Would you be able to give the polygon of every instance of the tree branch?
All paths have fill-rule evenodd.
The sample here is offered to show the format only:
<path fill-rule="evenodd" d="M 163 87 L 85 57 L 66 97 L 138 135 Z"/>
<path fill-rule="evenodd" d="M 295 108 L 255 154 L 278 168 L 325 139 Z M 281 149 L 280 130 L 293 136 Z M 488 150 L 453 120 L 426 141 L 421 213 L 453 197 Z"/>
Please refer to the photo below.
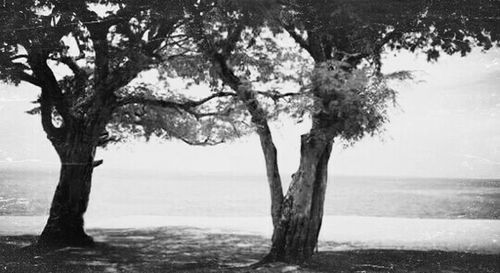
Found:
<path fill-rule="evenodd" d="M 292 25 L 290 25 L 283 23 L 283 26 L 284 28 L 295 41 L 298 44 L 303 48 L 307 50 L 308 52 L 311 49 L 309 43 L 299 34 L 295 31 L 295 27 Z"/>
<path fill-rule="evenodd" d="M 240 39 L 241 34 L 243 30 L 243 25 L 239 24 L 231 31 L 229 31 L 228 36 L 225 41 L 225 45 L 222 49 L 222 53 L 225 57 L 226 56 L 230 55 L 235 48 L 237 43 Z"/>
<path fill-rule="evenodd" d="M 271 91 L 267 92 L 263 91 L 257 91 L 256 90 L 257 94 L 273 99 L 274 101 L 278 101 L 280 99 L 287 97 L 291 97 L 303 95 L 303 93 L 292 92 L 284 93 L 282 94 L 276 91 Z"/>
<path fill-rule="evenodd" d="M 23 81 L 25 81 L 39 87 L 41 87 L 41 84 L 39 80 L 33 76 L 24 72 L 20 72 L 20 79 Z"/>
<path fill-rule="evenodd" d="M 28 56 L 29 55 L 23 54 L 19 54 L 21 55 L 16 55 L 9 58 L 10 61 L 14 61 L 14 60 L 22 58 L 26 58 L 27 60 Z"/>
<path fill-rule="evenodd" d="M 110 107 L 117 106 L 116 101 L 115 92 L 130 83 L 138 74 L 149 66 L 150 57 L 148 58 L 139 53 L 132 53 L 128 56 L 130 60 L 118 68 L 110 72 L 108 67 L 107 52 L 102 52 L 102 56 L 107 60 L 102 60 L 102 66 L 99 73 L 96 68 L 96 75 L 100 75 L 101 79 L 96 81 L 95 95 L 87 102 L 90 103 L 97 103 L 101 105 L 100 107 Z"/>
<path fill-rule="evenodd" d="M 228 108 L 222 111 L 206 112 L 200 112 L 192 110 L 184 110 L 187 112 L 192 115 L 197 119 L 204 118 L 204 117 L 223 116 L 228 116 L 231 112 L 231 108 Z"/>
<path fill-rule="evenodd" d="M 64 132 L 65 132 L 62 128 L 58 128 L 53 125 L 52 119 L 53 103 L 46 97 L 50 97 L 49 92 L 46 87 L 42 87 L 42 94 L 39 101 L 40 105 L 41 118 L 42 126 L 47 135 L 48 139 L 52 142 L 59 142 L 64 136 Z M 64 120 L 65 124 L 69 120 Z"/>
<path fill-rule="evenodd" d="M 219 141 L 212 141 L 209 135 L 205 140 L 201 141 L 195 141 L 189 140 L 183 137 L 179 136 L 176 136 L 174 137 L 180 140 L 189 145 L 194 146 L 213 146 L 224 143 L 225 141 L 226 140 L 222 139 Z"/>
<path fill-rule="evenodd" d="M 48 54 L 43 52 L 35 51 L 30 53 L 28 58 L 28 62 L 33 72 L 33 76 L 38 80 L 38 82 L 42 88 L 41 105 L 45 104 L 49 106 L 54 106 L 59 114 L 61 115 L 65 123 L 68 123 L 70 120 L 69 109 L 67 104 L 64 98 L 64 95 L 54 74 L 50 67 L 47 64 Z"/>
<path fill-rule="evenodd" d="M 74 58 L 67 56 L 63 56 L 59 58 L 49 58 L 52 60 L 65 64 L 72 71 L 74 75 L 74 79 L 76 83 L 76 92 L 71 92 L 74 90 L 70 90 L 72 95 L 81 96 L 79 95 L 83 94 L 86 86 L 86 83 L 87 75 L 85 71 L 79 67 Z"/>
<path fill-rule="evenodd" d="M 231 92 L 218 92 L 211 95 L 200 100 L 194 101 L 190 101 L 186 102 L 186 105 L 189 107 L 196 107 L 201 105 L 215 98 L 221 97 L 236 96 L 236 94 Z"/>
<path fill-rule="evenodd" d="M 236 96 L 236 93 L 226 92 L 218 92 L 199 100 L 188 100 L 184 102 L 180 102 L 168 101 L 159 99 L 140 97 L 130 97 L 121 99 L 117 102 L 118 106 L 121 106 L 135 103 L 155 106 L 175 108 L 180 108 L 185 107 L 192 108 L 197 107 L 215 98 L 221 97 Z"/>
<path fill-rule="evenodd" d="M 58 61 L 64 64 L 70 68 L 76 77 L 77 76 L 82 75 L 83 71 L 76 63 L 73 59 L 73 58 L 66 56 L 64 56 L 60 58 L 50 58 L 53 60 Z"/>
<path fill-rule="evenodd" d="M 169 101 L 165 100 L 151 98 L 139 97 L 130 97 L 121 99 L 117 101 L 117 106 L 122 106 L 130 104 L 139 104 L 151 106 L 155 106 L 165 108 L 169 108 L 183 111 L 192 115 L 196 118 L 200 118 L 204 117 L 213 116 L 226 115 L 230 113 L 230 108 L 223 111 L 207 112 L 203 112 L 195 111 L 194 109 L 211 100 L 215 98 L 226 97 L 231 96 L 235 96 L 236 94 L 228 92 L 219 92 L 212 95 L 199 100 L 190 100 L 182 102 Z"/>
<path fill-rule="evenodd" d="M 13 67 L 19 70 L 20 71 L 27 70 L 31 70 L 31 68 L 25 64 L 16 62 L 12 62 L 14 63 L 11 63 Z"/>

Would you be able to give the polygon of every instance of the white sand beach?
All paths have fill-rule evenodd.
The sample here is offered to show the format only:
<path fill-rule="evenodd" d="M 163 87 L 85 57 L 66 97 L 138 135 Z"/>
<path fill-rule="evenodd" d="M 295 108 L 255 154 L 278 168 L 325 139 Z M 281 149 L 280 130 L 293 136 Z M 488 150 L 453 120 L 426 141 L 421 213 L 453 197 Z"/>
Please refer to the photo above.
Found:
<path fill-rule="evenodd" d="M 320 250 L 380 249 L 423 250 L 434 250 L 453 251 L 484 254 L 500 254 L 500 220 L 441 219 L 396 218 L 382 217 L 336 216 L 325 216 L 319 238 L 321 243 Z M 270 218 L 266 217 L 180 217 L 135 215 L 112 218 L 87 218 L 86 223 L 87 229 L 138 229 L 177 226 L 200 228 L 210 233 L 224 233 L 258 235 L 270 237 L 272 233 Z M 41 232 L 46 220 L 45 216 L 0 216 L 0 235 L 4 236 L 13 235 L 35 235 Z"/>

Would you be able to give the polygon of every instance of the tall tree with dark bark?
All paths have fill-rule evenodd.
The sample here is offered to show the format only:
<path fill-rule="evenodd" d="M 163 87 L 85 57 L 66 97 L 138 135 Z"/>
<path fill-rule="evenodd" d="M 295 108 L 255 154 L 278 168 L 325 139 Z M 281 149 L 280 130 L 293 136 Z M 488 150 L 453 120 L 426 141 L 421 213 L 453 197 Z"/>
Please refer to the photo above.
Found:
<path fill-rule="evenodd" d="M 190 7 L 186 16 L 189 21 L 186 28 L 188 35 L 194 39 L 193 51 L 199 53 L 197 63 L 206 65 L 210 76 L 209 80 L 213 86 L 233 95 L 232 105 L 226 105 L 245 112 L 244 118 L 248 119 L 250 127 L 259 137 L 264 158 L 271 199 L 271 212 L 273 224 L 277 226 L 281 212 L 281 205 L 284 197 L 278 163 L 277 149 L 274 143 L 269 122 L 275 119 L 283 112 L 299 116 L 298 111 L 303 110 L 306 99 L 307 92 L 286 92 L 283 88 L 286 84 L 297 83 L 309 73 L 308 68 L 303 66 L 306 61 L 295 46 L 279 47 L 277 39 L 272 36 L 281 30 L 271 28 L 276 26 L 267 24 L 266 18 L 271 14 L 273 10 L 267 10 L 265 1 L 256 3 L 252 1 L 243 2 L 227 1 L 204 1 L 198 5 Z M 258 90 L 256 85 L 262 85 L 265 90 Z M 290 65 L 285 68 L 284 64 Z M 271 12 L 263 17 L 267 12 Z"/>
<path fill-rule="evenodd" d="M 248 112 L 261 142 L 271 194 L 274 230 L 271 251 L 262 262 L 282 261 L 300 264 L 313 255 L 321 225 L 328 174 L 328 165 L 334 141 L 342 140 L 352 143 L 367 135 L 376 134 L 387 120 L 387 108 L 395 98 L 395 92 L 387 85 L 390 78 L 405 79 L 412 76 L 404 71 L 390 75 L 381 75 L 381 57 L 386 51 L 405 50 L 426 55 L 429 61 L 437 61 L 441 53 L 466 55 L 475 46 L 488 50 L 499 40 L 499 1 L 391 1 L 346 0 L 328 1 L 297 1 L 291 0 L 257 1 L 203 1 L 191 11 L 191 35 L 197 42 L 198 50 L 203 53 L 211 64 L 212 76 L 217 78 L 232 91 Z M 261 29 L 268 27 L 275 33 L 285 30 L 302 49 L 308 53 L 313 62 L 308 81 L 298 80 L 305 83 L 301 91 L 292 96 L 308 102 L 302 104 L 312 121 L 311 130 L 301 137 L 300 164 L 284 197 L 277 161 L 277 150 L 274 144 L 268 122 L 273 113 L 268 112 L 261 97 L 280 99 L 287 95 L 273 90 L 257 91 L 253 83 L 267 81 L 259 77 L 252 77 L 252 72 L 267 66 L 268 57 L 276 58 L 276 44 L 268 43 L 259 48 L 261 55 L 251 53 Z M 291 58 L 294 62 L 305 62 L 303 59 Z M 269 70 L 270 75 L 276 71 Z"/>
<path fill-rule="evenodd" d="M 499 42 L 500 18 L 500 5 L 498 1 L 454 1 L 369 1 L 365 0 L 309 1 L 291 1 L 279 1 L 282 5 L 279 20 L 283 27 L 311 57 L 315 63 L 315 69 L 311 78 L 314 106 L 310 113 L 312 124 L 310 131 L 301 137 L 301 158 L 298 170 L 294 175 L 282 205 L 280 221 L 274 231 L 271 250 L 263 262 L 278 261 L 301 263 L 310 258 L 316 245 L 321 225 L 328 174 L 328 164 L 333 143 L 337 139 L 355 141 L 367 134 L 374 134 L 387 119 L 384 106 L 393 94 L 381 84 L 381 55 L 387 51 L 403 49 L 426 54 L 429 61 L 436 61 L 441 53 L 451 54 L 460 53 L 464 56 L 475 46 L 487 50 Z M 402 73 L 396 76 L 406 76 Z"/>
<path fill-rule="evenodd" d="M 38 1 L 3 1 L 0 5 L 0 80 L 9 83 L 18 84 L 23 81 L 40 88 L 41 92 L 36 102 L 39 106 L 28 112 L 40 115 L 43 128 L 60 159 L 61 165 L 59 182 L 54 195 L 47 223 L 38 241 L 38 245 L 45 247 L 72 245 L 88 245 L 93 243 L 92 238 L 85 233 L 83 216 L 88 205 L 93 169 L 101 164 L 103 160 L 94 160 L 96 149 L 114 140 L 107 131 L 110 125 L 124 122 L 125 128 L 130 121 L 118 119 L 129 106 L 149 106 L 163 108 L 171 119 L 165 123 L 171 133 L 170 137 L 182 136 L 189 131 L 185 127 L 167 126 L 176 120 L 204 114 L 197 107 L 226 94 L 218 93 L 199 100 L 190 100 L 180 95 L 156 94 L 142 85 L 133 82 L 141 72 L 154 68 L 185 53 L 179 45 L 185 38 L 174 34 L 183 23 L 184 7 L 189 1 L 151 1 L 147 2 L 130 0 L 118 1 Z M 57 74 L 67 74 L 58 79 Z M 186 139 L 194 135 L 190 131 Z"/>
<path fill-rule="evenodd" d="M 192 17 L 188 29 L 195 40 L 199 51 L 211 65 L 212 75 L 233 92 L 235 96 L 249 114 L 254 128 L 259 137 L 266 165 L 267 176 L 271 194 L 271 213 L 275 230 L 274 242 L 284 229 L 285 221 L 292 221 L 285 217 L 295 218 L 297 229 L 305 226 L 306 230 L 297 230 L 298 236 L 289 239 L 296 245 L 286 245 L 279 251 L 293 251 L 301 246 L 305 237 L 314 248 L 321 219 L 326 183 L 328 159 L 333 143 L 334 134 L 341 132 L 344 139 L 353 140 L 360 138 L 366 133 L 375 133 L 386 119 L 386 106 L 394 99 L 394 91 L 387 86 L 387 77 L 383 75 L 371 76 L 373 69 L 369 67 L 348 71 L 341 69 L 346 63 L 333 61 L 314 67 L 314 60 L 304 56 L 299 47 L 293 44 L 293 39 L 289 38 L 290 46 L 279 45 L 278 38 L 272 36 L 283 32 L 282 24 L 273 17 L 280 14 L 264 8 L 247 7 L 241 8 L 241 3 L 234 3 L 230 1 L 220 5 L 214 4 L 207 7 L 197 7 L 190 13 Z M 268 122 L 282 112 L 301 117 L 307 113 L 312 116 L 313 126 L 312 133 L 302 137 L 302 147 L 299 171 L 294 176 L 286 198 L 283 193 L 277 158 L 277 152 Z M 256 85 L 267 86 L 273 82 L 293 84 L 301 83 L 303 86 L 294 92 L 272 88 L 262 91 L 257 90 Z M 318 122 L 319 117 L 326 118 L 325 111 L 335 111 L 336 126 L 331 126 L 331 118 Z M 319 96 L 325 97 L 334 96 L 333 102 L 325 105 L 318 101 Z M 297 74 L 291 75 L 282 72 L 284 66 L 302 68 L 293 70 Z M 269 107 L 267 100 L 271 100 L 285 107 Z M 317 231 L 308 230 L 307 225 L 317 225 Z M 271 259 L 269 255 L 265 261 L 281 260 L 281 256 Z M 297 198 L 292 203 L 290 194 L 298 194 Z M 290 256 L 289 262 L 302 262 Z M 337 93 L 331 94 L 330 89 L 335 89 Z M 271 36 L 262 35 L 267 31 Z M 314 214 L 309 217 L 311 210 Z"/>

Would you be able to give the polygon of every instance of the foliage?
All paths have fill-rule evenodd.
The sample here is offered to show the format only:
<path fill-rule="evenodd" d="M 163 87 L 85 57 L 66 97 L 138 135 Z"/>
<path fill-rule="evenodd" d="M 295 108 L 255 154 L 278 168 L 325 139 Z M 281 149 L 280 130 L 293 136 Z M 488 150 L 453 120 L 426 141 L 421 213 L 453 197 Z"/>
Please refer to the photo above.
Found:
<path fill-rule="evenodd" d="M 475 46 L 487 50 L 494 45 L 499 45 L 499 23 L 500 5 L 498 1 L 482 1 L 460 0 L 441 1 L 379 0 L 332 0 L 306 1 L 284 0 L 276 8 L 280 10 L 279 16 L 275 18 L 294 39 L 297 44 L 309 53 L 315 62 L 315 68 L 311 76 L 312 81 L 311 88 L 313 104 L 310 113 L 313 119 L 313 127 L 320 127 L 330 132 L 335 137 L 339 137 L 352 143 L 367 134 L 372 135 L 380 130 L 381 126 L 388 121 L 387 108 L 394 102 L 396 92 L 390 88 L 389 81 L 394 80 L 404 80 L 412 77 L 408 71 L 403 71 L 389 75 L 382 75 L 380 71 L 382 66 L 381 57 L 386 52 L 394 50 L 406 50 L 426 53 L 429 61 L 436 61 L 442 53 L 451 54 L 460 53 L 463 57 Z"/>
<path fill-rule="evenodd" d="M 0 21 L 4 26 L 0 40 L 0 80 L 16 84 L 23 80 L 40 87 L 42 92 L 36 103 L 41 105 L 27 112 L 33 114 L 42 114 L 42 123 L 51 140 L 55 140 L 56 131 L 64 132 L 57 142 L 64 142 L 67 132 L 84 131 L 94 131 L 93 127 L 106 127 L 110 133 L 104 133 L 105 141 L 93 139 L 102 145 L 129 136 L 161 136 L 167 138 L 176 137 L 193 144 L 208 144 L 217 143 L 237 133 L 228 133 L 236 127 L 228 123 L 228 115 L 219 118 L 219 112 L 226 111 L 223 105 L 214 104 L 212 108 L 193 103 L 189 96 L 173 92 L 158 92 L 158 87 L 147 81 L 138 82 L 140 73 L 156 69 L 161 65 L 164 74 L 174 74 L 200 81 L 189 72 L 200 62 L 184 62 L 192 57 L 184 47 L 189 42 L 182 32 L 185 6 L 194 5 L 194 1 L 138 1 L 134 0 L 116 1 L 55 1 L 4 1 Z M 35 57 L 39 59 L 42 68 L 33 66 Z M 172 79 L 164 77 L 160 87 L 169 86 L 165 82 Z M 61 119 L 62 123 L 55 127 L 54 117 Z M 204 70 L 198 64 L 198 75 L 202 75 Z M 62 72 L 64 77 L 55 79 Z M 41 78 L 53 78 L 48 82 Z M 220 132 L 220 137 L 211 135 Z"/>
<path fill-rule="evenodd" d="M 317 35 L 328 54 L 327 58 L 342 56 L 348 58 L 346 54 L 358 54 L 379 60 L 380 54 L 385 50 L 394 50 L 406 49 L 412 51 L 420 50 L 427 53 L 429 59 L 436 60 L 440 52 L 451 54 L 460 53 L 464 55 L 470 52 L 472 46 L 479 46 L 485 49 L 489 49 L 500 40 L 500 30 L 499 23 L 500 3 L 496 0 L 456 0 L 442 1 L 382 0 L 373 1 L 369 0 L 299 1 L 289 0 L 284 2 L 280 19 L 290 31 L 296 30 L 305 35 Z"/>
<path fill-rule="evenodd" d="M 367 67 L 362 67 L 347 71 L 341 68 L 346 64 L 339 61 L 329 60 L 329 61 L 318 64 L 314 70 L 312 76 L 312 83 L 310 88 L 315 90 L 315 104 L 312 109 L 312 115 L 320 117 L 324 121 L 331 121 L 330 125 L 334 131 L 334 135 L 350 143 L 357 141 L 367 134 L 372 135 L 380 131 L 383 124 L 388 121 L 388 107 L 394 104 L 396 99 L 396 91 L 389 86 L 389 82 L 392 77 L 386 77 L 381 75 L 377 75 L 372 72 L 373 68 Z"/>
<path fill-rule="evenodd" d="M 38 101 L 47 107 L 37 107 L 30 113 L 41 113 L 52 118 L 54 111 L 64 120 L 88 122 L 101 118 L 103 109 L 111 109 L 110 117 L 106 122 L 108 130 L 123 139 L 126 135 L 173 137 L 196 143 L 217 143 L 249 132 L 250 117 L 237 91 L 243 88 L 244 93 L 252 93 L 264 112 L 266 119 L 275 119 L 285 114 L 301 120 L 308 114 L 325 122 L 337 135 L 349 140 L 356 140 L 366 134 L 374 134 L 387 119 L 386 112 L 396 93 L 388 87 L 389 77 L 380 74 L 381 57 L 384 52 L 401 49 L 426 52 L 429 60 L 437 60 L 441 53 L 466 55 L 474 45 L 486 50 L 498 43 L 500 6 L 496 0 L 458 0 L 436 1 L 384 0 L 322 0 L 234 1 L 228 0 L 194 1 L 81 0 L 68 2 L 52 0 L 7 1 L 2 4 L 0 22 L 3 26 L 0 37 L 0 80 L 16 84 L 23 80 L 46 89 Z M 32 59 L 37 53 L 53 72 L 64 67 L 69 72 L 48 89 Z M 229 86 L 217 71 L 219 67 L 207 53 L 208 48 L 223 57 L 223 62 L 237 78 L 239 87 Z M 210 89 L 211 94 L 231 93 L 200 104 L 192 104 L 197 99 L 189 93 L 196 88 Z M 161 84 L 132 82 L 140 73 L 158 69 Z M 183 79 L 186 84 L 184 88 L 175 88 L 167 82 Z M 395 76 L 408 76 L 403 73 Z"/>
<path fill-rule="evenodd" d="M 215 1 L 211 5 L 209 1 L 189 9 L 186 18 L 190 21 L 186 25 L 185 33 L 193 39 L 190 48 L 196 53 L 196 57 L 190 56 L 189 62 L 196 62 L 196 67 L 203 67 L 202 75 L 193 75 L 194 68 L 189 76 L 197 83 L 202 81 L 213 89 L 222 90 L 226 92 L 233 92 L 244 104 L 256 99 L 262 112 L 257 115 L 271 120 L 277 118 L 283 113 L 288 114 L 294 117 L 302 118 L 304 110 L 299 106 L 308 101 L 306 94 L 299 86 L 308 81 L 313 65 L 308 55 L 303 53 L 276 24 L 272 24 L 266 19 L 274 13 L 264 9 L 268 5 L 264 2 Z M 221 65 L 228 69 L 224 72 L 221 71 Z M 237 103 L 233 107 L 244 106 Z M 246 5 L 251 2 L 256 5 Z M 245 97 L 249 94 L 251 98 Z"/>
<path fill-rule="evenodd" d="M 238 103 L 231 95 L 191 109 L 183 108 L 182 104 L 190 102 L 185 97 L 177 92 L 163 92 L 153 85 L 130 86 L 124 93 L 131 94 L 136 97 L 155 99 L 162 98 L 162 101 L 166 101 L 179 103 L 179 107 L 165 107 L 161 105 L 151 105 L 139 103 L 133 103 L 125 105 L 115 112 L 112 122 L 107 126 L 114 140 L 125 141 L 131 137 L 148 139 L 155 137 L 162 139 L 178 139 L 190 145 L 214 145 L 226 142 L 249 133 L 250 127 L 244 122 L 246 113 L 242 112 L 243 107 L 238 107 Z M 155 96 L 153 91 L 159 91 Z M 189 90 L 185 90 L 187 94 Z"/>

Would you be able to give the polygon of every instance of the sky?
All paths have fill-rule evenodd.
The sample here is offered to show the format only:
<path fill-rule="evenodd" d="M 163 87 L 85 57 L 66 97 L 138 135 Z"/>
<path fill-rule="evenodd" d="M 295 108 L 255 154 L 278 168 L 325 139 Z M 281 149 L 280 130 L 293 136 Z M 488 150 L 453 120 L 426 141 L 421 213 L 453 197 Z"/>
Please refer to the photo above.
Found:
<path fill-rule="evenodd" d="M 479 178 L 500 178 L 500 50 L 496 49 L 485 53 L 476 50 L 465 58 L 458 56 L 442 56 L 437 63 L 427 63 L 424 55 L 415 55 L 407 53 L 391 54 L 384 59 L 384 71 L 413 70 L 416 76 L 415 80 L 396 84 L 398 95 L 398 106 L 391 110 L 390 121 L 385 128 L 385 132 L 379 136 L 365 138 L 351 147 L 345 147 L 340 143 L 335 144 L 328 170 L 335 175 Z M 100 167 L 108 170 L 121 169 L 201 174 L 206 173 L 255 174 L 261 175 L 266 170 L 257 135 L 252 135 L 234 142 L 213 147 L 192 147 L 178 141 L 154 141 L 147 143 L 136 141 L 112 146 L 98 152 L 98 158 L 104 159 L 104 164 Z M 24 83 L 16 87 L 2 84 L 0 88 L 0 169 L 19 166 L 28 166 L 58 169 L 58 158 L 42 130 L 39 116 L 29 116 L 24 111 L 31 109 L 30 101 L 35 100 L 39 91 L 33 86 Z M 286 120 L 271 126 L 278 150 L 280 167 L 284 176 L 294 173 L 298 165 L 300 134 L 307 132 L 308 122 L 298 125 Z"/>

